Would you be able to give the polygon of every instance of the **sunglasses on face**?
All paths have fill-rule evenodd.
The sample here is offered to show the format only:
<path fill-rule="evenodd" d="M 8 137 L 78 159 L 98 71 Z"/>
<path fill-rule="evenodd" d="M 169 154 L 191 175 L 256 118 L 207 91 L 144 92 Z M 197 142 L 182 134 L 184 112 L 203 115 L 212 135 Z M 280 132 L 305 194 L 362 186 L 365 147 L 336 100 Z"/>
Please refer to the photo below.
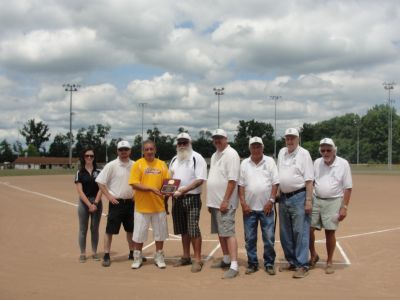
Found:
<path fill-rule="evenodd" d="M 94 158 L 94 155 L 89 154 L 85 154 L 84 157 L 87 158 Z"/>
<path fill-rule="evenodd" d="M 332 149 L 321 149 L 320 152 L 323 153 L 327 152 L 328 153 L 332 152 Z"/>
<path fill-rule="evenodd" d="M 131 149 L 127 148 L 121 148 L 117 150 L 121 152 L 124 151 L 128 151 Z"/>
<path fill-rule="evenodd" d="M 179 141 L 178 140 L 177 145 L 187 145 L 188 143 L 188 141 Z"/>
<path fill-rule="evenodd" d="M 144 151 L 152 151 L 155 149 L 153 148 L 144 148 Z"/>

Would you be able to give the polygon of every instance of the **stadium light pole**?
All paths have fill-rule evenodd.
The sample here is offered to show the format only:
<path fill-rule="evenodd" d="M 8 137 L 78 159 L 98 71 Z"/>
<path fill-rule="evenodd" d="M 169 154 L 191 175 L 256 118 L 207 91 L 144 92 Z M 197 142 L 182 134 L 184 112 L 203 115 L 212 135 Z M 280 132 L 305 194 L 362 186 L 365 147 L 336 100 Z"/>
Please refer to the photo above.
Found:
<path fill-rule="evenodd" d="M 142 136 L 141 147 L 141 152 L 143 158 L 143 150 L 144 134 L 144 107 L 148 104 L 145 102 L 143 102 L 138 104 L 141 109 L 141 123 L 142 133 L 141 138 Z"/>
<path fill-rule="evenodd" d="M 392 168 L 392 101 L 390 97 L 391 90 L 393 90 L 395 85 L 397 85 L 393 82 L 385 82 L 383 83 L 384 89 L 388 91 L 388 106 L 389 110 L 388 115 L 388 169 L 391 170 Z"/>
<path fill-rule="evenodd" d="M 277 151 L 276 147 L 277 147 L 276 143 L 277 137 L 277 127 L 276 123 L 277 119 L 277 100 L 281 99 L 282 97 L 278 95 L 274 95 L 269 97 L 273 100 L 274 100 L 274 135 L 274 156 L 275 160 L 277 157 L 276 153 Z"/>
<path fill-rule="evenodd" d="M 70 105 L 69 124 L 69 167 L 71 170 L 72 166 L 72 113 L 72 96 L 73 92 L 77 92 L 80 87 L 80 85 L 76 84 L 71 84 L 67 83 L 69 84 L 63 84 L 65 91 L 70 92 Z"/>
<path fill-rule="evenodd" d="M 224 87 L 220 87 L 222 88 L 213 88 L 214 91 L 218 98 L 218 127 L 216 128 L 220 128 L 220 96 L 223 95 L 224 95 Z"/>

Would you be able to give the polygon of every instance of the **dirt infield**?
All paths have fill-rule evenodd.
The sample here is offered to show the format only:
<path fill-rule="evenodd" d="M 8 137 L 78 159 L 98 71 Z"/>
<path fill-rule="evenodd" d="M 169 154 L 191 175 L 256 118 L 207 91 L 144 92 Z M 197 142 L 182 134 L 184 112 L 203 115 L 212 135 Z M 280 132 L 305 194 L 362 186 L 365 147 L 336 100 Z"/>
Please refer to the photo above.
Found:
<path fill-rule="evenodd" d="M 209 268 L 211 260 L 221 256 L 216 236 L 210 234 L 209 214 L 203 205 L 201 224 L 203 235 L 203 250 L 205 265 L 202 272 L 195 274 L 190 273 L 190 267 L 175 268 L 171 265 L 181 254 L 180 239 L 172 235 L 165 245 L 167 268 L 161 271 L 155 267 L 151 258 L 155 247 L 149 242 L 143 253 L 150 258 L 138 271 L 130 269 L 131 262 L 127 260 L 128 251 L 124 233 L 115 237 L 112 246 L 112 264 L 110 268 L 102 268 L 101 263 L 90 260 L 83 264 L 78 262 L 79 252 L 77 239 L 78 225 L 76 208 L 77 198 L 72 176 L 0 177 L 0 299 L 123 299 L 232 299 L 261 297 L 266 298 L 293 299 L 400 299 L 400 217 L 400 201 L 397 191 L 400 181 L 400 176 L 361 175 L 357 174 L 353 176 L 354 186 L 348 217 L 341 225 L 337 233 L 338 245 L 335 254 L 336 274 L 325 275 L 322 262 L 306 279 L 292 279 L 289 272 L 278 273 L 274 276 L 269 276 L 262 270 L 252 275 L 245 275 L 246 257 L 240 208 L 237 213 L 237 234 L 239 245 L 240 276 L 232 280 L 221 280 L 222 271 Z M 276 249 L 278 265 L 284 260 L 278 234 Z M 323 240 L 316 246 L 323 262 L 326 256 Z M 103 216 L 100 231 L 104 233 L 106 220 Z M 172 234 L 172 220 L 169 216 L 169 227 Z M 258 256 L 262 256 L 260 240 Z M 323 234 L 317 234 L 317 239 L 323 239 Z M 101 236 L 99 251 L 103 249 Z M 91 245 L 88 238 L 88 250 Z"/>

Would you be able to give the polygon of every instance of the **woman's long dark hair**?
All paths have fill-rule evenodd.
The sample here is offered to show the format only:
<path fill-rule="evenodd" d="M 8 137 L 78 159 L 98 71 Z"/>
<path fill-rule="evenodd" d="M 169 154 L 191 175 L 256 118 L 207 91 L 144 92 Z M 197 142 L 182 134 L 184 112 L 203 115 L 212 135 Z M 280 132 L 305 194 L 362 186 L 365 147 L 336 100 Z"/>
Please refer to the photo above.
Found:
<path fill-rule="evenodd" d="M 96 170 L 97 168 L 96 160 L 96 156 L 93 148 L 89 146 L 85 148 L 81 151 L 80 160 L 80 169 L 81 171 L 85 170 L 85 153 L 88 151 L 92 151 L 94 155 L 93 162 L 93 170 Z"/>

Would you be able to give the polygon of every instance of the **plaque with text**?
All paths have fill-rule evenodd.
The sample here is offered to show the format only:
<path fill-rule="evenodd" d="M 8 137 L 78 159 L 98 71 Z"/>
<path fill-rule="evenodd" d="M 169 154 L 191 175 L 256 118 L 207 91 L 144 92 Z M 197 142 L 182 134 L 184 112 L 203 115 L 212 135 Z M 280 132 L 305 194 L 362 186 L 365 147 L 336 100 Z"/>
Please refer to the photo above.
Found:
<path fill-rule="evenodd" d="M 178 188 L 180 184 L 181 180 L 179 179 L 165 179 L 163 182 L 162 188 L 161 189 L 161 193 L 165 195 L 172 195 Z"/>

